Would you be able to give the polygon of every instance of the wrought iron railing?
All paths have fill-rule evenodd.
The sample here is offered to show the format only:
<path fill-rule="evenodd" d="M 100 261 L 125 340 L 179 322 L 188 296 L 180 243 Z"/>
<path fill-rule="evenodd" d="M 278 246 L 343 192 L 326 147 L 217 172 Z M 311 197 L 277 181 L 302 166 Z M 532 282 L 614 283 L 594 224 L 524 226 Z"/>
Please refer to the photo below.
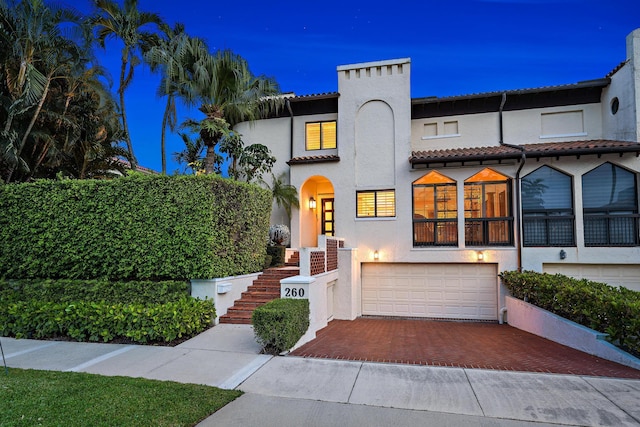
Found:
<path fill-rule="evenodd" d="M 465 242 L 466 246 L 510 246 L 514 244 L 513 229 L 513 217 L 502 218 L 469 218 L 465 219 Z"/>
<path fill-rule="evenodd" d="M 640 214 L 591 214 L 585 213 L 584 218 L 584 232 L 585 246 L 636 246 L 640 245 L 640 238 L 639 234 L 640 226 Z"/>

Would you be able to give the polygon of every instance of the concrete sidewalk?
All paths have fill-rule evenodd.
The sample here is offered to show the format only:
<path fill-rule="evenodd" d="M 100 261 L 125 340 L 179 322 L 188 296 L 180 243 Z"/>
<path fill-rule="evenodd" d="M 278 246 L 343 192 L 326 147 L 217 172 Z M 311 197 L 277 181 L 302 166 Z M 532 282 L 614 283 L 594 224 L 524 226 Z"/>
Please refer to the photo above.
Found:
<path fill-rule="evenodd" d="M 524 426 L 537 425 L 612 426 L 640 426 L 640 381 L 609 378 L 374 363 L 260 355 L 250 325 L 219 325 L 176 347 L 78 343 L 1 338 L 8 366 L 17 368 L 85 372 L 106 375 L 118 375 L 201 384 L 243 390 L 245 394 L 202 422 L 201 426 L 240 425 L 245 426 L 267 426 L 306 425 L 312 426 L 379 425 Z"/>

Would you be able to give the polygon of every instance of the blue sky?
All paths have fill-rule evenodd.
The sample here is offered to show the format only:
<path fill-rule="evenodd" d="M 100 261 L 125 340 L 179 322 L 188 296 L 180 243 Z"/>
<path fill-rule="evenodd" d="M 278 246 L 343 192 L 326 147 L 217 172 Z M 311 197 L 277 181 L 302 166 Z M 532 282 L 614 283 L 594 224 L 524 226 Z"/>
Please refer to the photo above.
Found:
<path fill-rule="evenodd" d="M 625 58 L 625 36 L 640 26 L 640 0 L 466 0 L 380 1 L 356 2 L 328 0 L 321 2 L 292 1 L 270 2 L 247 0 L 240 2 L 197 0 L 139 0 L 139 10 L 158 12 L 168 23 L 183 22 L 189 34 L 205 38 L 212 49 L 230 49 L 246 58 L 253 72 L 274 77 L 284 91 L 301 95 L 337 91 L 336 66 L 387 59 L 410 57 L 412 70 L 412 97 L 445 96 L 566 84 L 603 77 Z M 160 171 L 160 130 L 164 101 L 154 95 L 159 78 L 140 66 L 127 95 L 127 108 L 134 149 L 141 165 Z M 98 56 L 117 82 L 120 57 L 120 44 L 112 42 Z M 179 167 L 171 159 L 171 153 L 183 149 L 178 135 L 168 135 L 168 174 Z M 90 10 L 90 0 L 66 0 L 66 3 L 84 11 Z M 201 119 L 200 111 L 181 108 L 181 118 Z"/>

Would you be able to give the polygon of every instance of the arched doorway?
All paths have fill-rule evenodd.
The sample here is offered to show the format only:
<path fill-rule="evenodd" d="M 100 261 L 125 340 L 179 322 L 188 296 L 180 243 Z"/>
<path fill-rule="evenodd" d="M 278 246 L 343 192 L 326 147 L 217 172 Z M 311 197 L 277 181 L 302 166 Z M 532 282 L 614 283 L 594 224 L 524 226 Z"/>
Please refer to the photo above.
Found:
<path fill-rule="evenodd" d="M 303 184 L 300 191 L 301 201 L 300 217 L 301 247 L 316 247 L 318 235 L 325 235 L 334 236 L 336 232 L 336 207 L 334 189 L 333 185 L 330 180 L 323 176 L 311 176 Z"/>

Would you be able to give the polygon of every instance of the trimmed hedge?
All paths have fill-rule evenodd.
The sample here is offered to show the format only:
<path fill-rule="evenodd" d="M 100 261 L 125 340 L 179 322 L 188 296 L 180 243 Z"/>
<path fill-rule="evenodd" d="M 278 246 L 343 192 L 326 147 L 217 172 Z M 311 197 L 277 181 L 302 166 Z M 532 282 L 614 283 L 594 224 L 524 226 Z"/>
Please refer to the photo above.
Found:
<path fill-rule="evenodd" d="M 7 301 L 26 301 L 32 299 L 44 301 L 64 302 L 83 301 L 101 301 L 115 303 L 160 304 L 178 300 L 182 297 L 190 295 L 190 284 L 185 281 L 162 281 L 158 282 L 146 281 L 112 282 L 104 280 L 66 280 L 36 279 L 4 280 L 0 279 L 0 303 Z"/>
<path fill-rule="evenodd" d="M 0 280 L 0 336 L 13 336 L 19 338 L 52 339 L 63 337 L 81 341 L 102 341 L 125 340 L 143 343 L 169 342 L 182 338 L 189 338 L 212 326 L 215 313 L 213 302 L 194 299 L 189 296 L 189 283 L 182 281 L 153 282 L 149 281 L 129 282 L 114 282 L 95 280 L 42 280 L 24 279 L 20 280 Z"/>
<path fill-rule="evenodd" d="M 130 176 L 111 180 L 62 180 L 0 186 L 0 277 L 17 278 L 87 279 L 100 278 L 115 280 L 215 278 L 251 273 L 261 270 L 264 260 L 272 197 L 269 191 L 256 186 L 209 175 L 195 176 L 149 176 L 134 174 Z"/>
<path fill-rule="evenodd" d="M 528 271 L 521 272 L 513 271 L 505 271 L 500 274 L 504 284 L 515 298 L 521 299 L 560 316 L 598 331 L 610 334 L 607 338 L 613 344 L 635 355 L 640 355 L 640 292 L 610 286 L 606 284 L 582 279 L 577 279 L 558 274 L 553 275 Z"/>
<path fill-rule="evenodd" d="M 292 348 L 309 328 L 309 317 L 310 313 L 309 302 L 307 299 L 275 299 L 262 306 L 255 309 L 252 316 L 252 321 L 255 335 L 258 341 L 263 347 L 265 353 L 277 355 Z"/>
<path fill-rule="evenodd" d="M 191 337 L 210 327 L 216 315 L 212 300 L 199 300 L 184 296 L 178 300 L 161 304 L 134 304 L 78 301 L 80 302 L 56 302 L 33 299 L 25 301 L 16 301 L 0 304 L 0 335 L 21 338 L 45 339 L 66 337 L 79 341 L 111 341 L 115 339 L 123 339 L 141 343 L 156 342 L 170 342 L 179 338 Z"/>

